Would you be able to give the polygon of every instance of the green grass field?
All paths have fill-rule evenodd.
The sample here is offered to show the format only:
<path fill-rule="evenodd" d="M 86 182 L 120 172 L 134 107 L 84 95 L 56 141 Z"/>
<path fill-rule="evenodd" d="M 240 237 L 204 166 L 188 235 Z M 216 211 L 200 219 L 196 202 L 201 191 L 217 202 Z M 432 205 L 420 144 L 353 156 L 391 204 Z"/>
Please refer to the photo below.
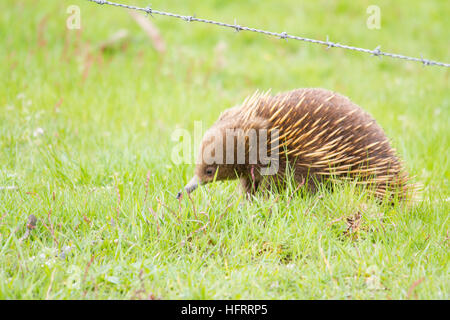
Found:
<path fill-rule="evenodd" d="M 365 54 L 290 40 L 285 40 L 160 16 L 152 19 L 167 47 L 164 54 L 157 53 L 147 35 L 125 10 L 80 0 L 60 1 L 2 0 L 0 8 L 0 298 L 9 299 L 450 299 L 449 232 L 450 193 L 449 186 L 450 91 L 449 69 Z M 202 121 L 205 128 L 211 125 L 223 110 L 238 104 L 257 89 L 278 92 L 304 87 L 322 87 L 344 94 L 373 115 L 386 132 L 412 176 L 424 186 L 421 203 L 411 208 L 379 205 L 349 184 L 340 186 L 337 191 L 309 195 L 292 187 L 282 193 L 246 201 L 240 196 L 237 182 L 209 184 L 178 203 L 174 196 L 193 174 L 194 165 L 176 165 L 170 160 L 176 142 L 170 138 L 176 127 L 194 131 L 194 121 Z M 450 62 L 449 1 L 427 1 L 179 1 L 151 1 L 155 9 L 233 23 L 235 18 L 242 25 L 320 39 L 372 49 L 380 45 L 384 51 Z M 67 6 L 74 4 L 81 8 L 81 31 L 66 28 Z M 367 29 L 367 7 L 374 4 L 381 8 L 381 29 Z M 102 51 L 101 44 L 123 28 L 129 33 L 125 41 Z M 25 238 L 27 219 L 32 213 L 38 220 L 36 228 Z M 346 219 L 361 213 L 360 229 L 350 230 Z M 120 2 L 146 7 L 149 1 L 124 0 Z"/>

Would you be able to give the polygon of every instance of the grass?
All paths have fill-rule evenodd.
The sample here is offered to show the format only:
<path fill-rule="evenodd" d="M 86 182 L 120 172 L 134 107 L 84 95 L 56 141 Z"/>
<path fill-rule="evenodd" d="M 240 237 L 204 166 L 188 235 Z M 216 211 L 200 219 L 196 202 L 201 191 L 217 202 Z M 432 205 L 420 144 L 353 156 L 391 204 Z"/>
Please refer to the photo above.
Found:
<path fill-rule="evenodd" d="M 263 36 L 157 16 L 152 20 L 159 29 L 168 49 L 164 55 L 158 54 L 147 37 L 125 10 L 81 1 L 38 2 L 9 0 L 0 2 L 0 79 L 0 186 L 17 186 L 16 190 L 0 190 L 0 299 L 128 299 L 132 298 L 193 299 L 449 299 L 449 121 L 450 116 L 449 69 L 333 49 L 294 41 L 284 41 Z M 302 87 L 324 87 L 344 94 L 371 113 L 388 134 L 410 173 L 424 185 L 423 201 L 414 208 L 378 205 L 348 184 L 332 192 L 321 191 L 322 198 L 291 187 L 282 194 L 256 197 L 251 203 L 240 198 L 237 181 L 207 185 L 179 203 L 175 194 L 193 173 L 193 165 L 175 165 L 170 159 L 175 142 L 170 138 L 176 127 L 194 131 L 194 121 L 200 121 L 208 128 L 223 110 L 239 103 L 257 89 L 278 92 Z M 231 22 L 236 18 L 239 24 L 322 39 L 369 48 L 381 45 L 381 50 L 449 62 L 447 17 L 450 13 L 450 3 L 442 1 L 286 1 L 177 1 L 151 2 L 155 9 Z M 97 46 L 122 28 L 129 31 L 128 44 L 102 52 Z M 81 6 L 81 31 L 66 29 L 67 7 L 72 4 Z M 381 8 L 381 30 L 368 30 L 366 8 L 373 3 Z M 32 214 L 38 218 L 37 226 L 23 242 L 27 219 Z M 347 218 L 362 214 L 359 228 L 348 230 Z M 146 7 L 147 1 L 132 0 L 124 2 Z"/>

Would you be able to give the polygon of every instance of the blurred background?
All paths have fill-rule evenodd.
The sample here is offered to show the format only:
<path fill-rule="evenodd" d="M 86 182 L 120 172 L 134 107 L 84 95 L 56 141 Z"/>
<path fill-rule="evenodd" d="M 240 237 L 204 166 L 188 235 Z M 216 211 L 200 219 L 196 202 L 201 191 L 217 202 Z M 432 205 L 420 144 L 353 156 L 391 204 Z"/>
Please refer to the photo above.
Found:
<path fill-rule="evenodd" d="M 149 30 L 136 11 L 133 16 L 125 9 L 83 1 L 21 1 L 5 0 L 0 5 L 1 80 L 0 108 L 4 111 L 0 116 L 1 166 L 8 168 L 18 166 L 38 172 L 46 169 L 34 162 L 35 139 L 63 150 L 64 154 L 85 169 L 85 179 L 103 180 L 106 174 L 89 168 L 108 166 L 115 167 L 123 165 L 119 160 L 153 161 L 170 167 L 171 132 L 178 127 L 193 131 L 193 120 L 202 120 L 208 127 L 224 109 L 239 103 L 253 91 L 271 89 L 274 93 L 301 87 L 322 87 L 342 93 L 371 113 L 385 129 L 412 170 L 427 177 L 427 172 L 435 170 L 448 175 L 445 157 L 436 162 L 434 157 L 448 153 L 448 127 L 449 103 L 448 68 L 432 66 L 426 68 L 419 63 L 373 57 L 367 54 L 291 40 L 287 41 L 249 32 L 237 33 L 230 29 L 154 15 Z M 378 46 L 384 51 L 448 62 L 450 31 L 446 18 L 450 13 L 450 4 L 445 1 L 244 1 L 174 1 L 152 2 L 154 9 L 226 22 L 324 40 L 328 36 L 331 41 L 372 49 Z M 368 24 L 371 14 L 366 11 L 371 4 L 380 8 L 379 28 L 369 29 Z M 66 27 L 73 21 L 73 4 L 80 9 L 80 30 Z M 123 2 L 146 8 L 147 2 L 138 0 Z"/>

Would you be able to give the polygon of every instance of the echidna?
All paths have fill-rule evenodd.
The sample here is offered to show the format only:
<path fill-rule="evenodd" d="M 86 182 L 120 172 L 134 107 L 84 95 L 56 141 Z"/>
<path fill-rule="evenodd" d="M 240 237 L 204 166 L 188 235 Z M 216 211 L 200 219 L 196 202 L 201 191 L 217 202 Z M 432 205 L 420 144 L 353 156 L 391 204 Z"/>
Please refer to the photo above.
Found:
<path fill-rule="evenodd" d="M 349 179 L 368 187 L 379 198 L 385 198 L 387 194 L 404 199 L 412 188 L 408 182 L 409 178 L 383 130 L 370 115 L 344 96 L 324 89 L 314 88 L 304 88 L 272 96 L 268 93 L 257 93 L 246 99 L 242 105 L 224 111 L 216 122 L 205 134 L 202 141 L 193 179 L 184 188 L 189 194 L 200 184 L 204 184 L 212 181 L 239 178 L 244 191 L 248 194 L 253 194 L 257 189 L 284 186 L 287 174 L 292 175 L 299 184 L 307 181 L 308 190 L 315 191 L 319 184 L 331 179 Z M 261 149 L 268 150 L 266 158 L 259 153 L 251 159 L 252 150 Z M 245 155 L 245 161 L 238 161 L 239 153 Z M 276 169 L 267 174 L 269 166 Z M 256 133 L 256 140 L 250 133 Z M 266 140 L 261 133 L 267 133 Z"/>

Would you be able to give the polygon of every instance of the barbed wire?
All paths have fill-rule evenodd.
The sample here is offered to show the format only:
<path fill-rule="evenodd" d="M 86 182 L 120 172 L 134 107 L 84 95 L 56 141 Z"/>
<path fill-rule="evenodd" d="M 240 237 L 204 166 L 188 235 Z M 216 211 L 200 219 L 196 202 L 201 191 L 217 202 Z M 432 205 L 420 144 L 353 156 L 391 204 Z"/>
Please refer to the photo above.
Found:
<path fill-rule="evenodd" d="M 198 18 L 194 16 L 186 16 L 178 14 L 156 10 L 148 6 L 144 8 L 131 5 L 122 4 L 104 0 L 88 0 L 86 1 L 94 2 L 100 5 L 107 5 L 125 8 L 144 12 L 153 17 L 153 14 L 161 15 L 181 19 L 188 22 L 200 22 L 234 29 L 236 32 L 245 31 L 254 32 L 276 37 L 287 40 L 291 39 L 324 45 L 328 49 L 333 47 L 356 51 L 370 54 L 377 57 L 385 56 L 397 59 L 401 59 L 410 61 L 419 62 L 426 66 L 431 65 L 446 67 L 450 67 L 450 64 L 426 59 L 421 56 L 421 58 L 412 57 L 399 54 L 385 52 L 380 50 L 380 46 L 378 46 L 373 50 L 346 45 L 329 41 L 328 35 L 326 41 L 291 35 L 286 32 L 282 32 L 280 33 L 242 26 L 236 23 L 232 24 L 205 19 Z"/>

